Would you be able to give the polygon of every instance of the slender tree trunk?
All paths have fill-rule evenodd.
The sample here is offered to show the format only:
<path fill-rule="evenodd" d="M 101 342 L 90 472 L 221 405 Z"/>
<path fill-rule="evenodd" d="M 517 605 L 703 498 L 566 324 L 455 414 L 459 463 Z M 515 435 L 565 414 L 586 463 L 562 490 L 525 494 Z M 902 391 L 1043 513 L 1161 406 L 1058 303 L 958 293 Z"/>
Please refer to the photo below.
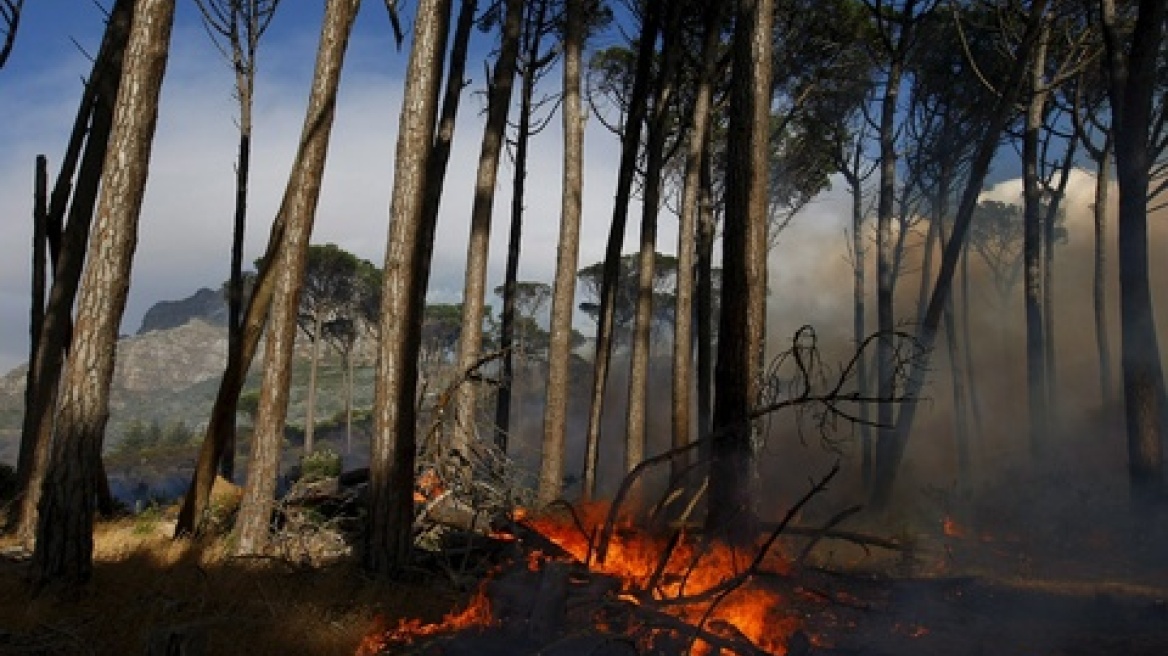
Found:
<path fill-rule="evenodd" d="M 37 587 L 58 582 L 70 588 L 86 583 L 92 574 L 93 527 L 95 483 L 100 467 L 101 447 L 109 411 L 109 389 L 114 371 L 118 331 L 125 306 L 158 109 L 158 103 L 166 64 L 175 7 L 174 0 L 141 0 L 137 4 L 127 47 L 127 62 L 114 112 L 109 152 L 104 166 L 93 241 L 89 245 L 88 260 L 78 298 L 76 331 L 63 383 L 52 448 L 38 515 L 36 544 L 32 564 L 32 579 Z"/>
<path fill-rule="evenodd" d="M 561 496 L 565 469 L 564 458 L 571 356 L 570 350 L 578 258 L 583 188 L 583 147 L 584 115 L 581 97 L 581 75 L 585 5 L 585 0 L 566 0 L 563 76 L 563 111 L 564 155 L 560 231 L 557 249 L 557 260 L 551 311 L 547 395 L 544 417 L 544 433 L 538 491 L 538 503 L 545 505 Z"/>
<path fill-rule="evenodd" d="M 877 407 L 878 442 L 885 443 L 893 440 L 894 406 L 886 400 L 893 395 L 895 354 L 892 337 L 895 326 L 894 303 L 895 272 L 892 227 L 896 194 L 896 119 L 903 64 L 902 57 L 894 54 L 888 72 L 884 96 L 882 100 L 879 133 L 880 152 L 879 187 L 877 214 L 877 327 L 880 337 L 877 341 L 877 396 L 882 400 Z M 877 467 L 880 467 L 878 450 Z"/>
<path fill-rule="evenodd" d="M 371 440 L 369 505 L 364 536 L 363 565 L 367 571 L 381 576 L 397 573 L 407 563 L 412 545 L 414 468 L 416 444 L 416 402 L 421 326 L 437 216 L 426 211 L 437 180 L 429 179 L 440 167 L 440 144 L 435 144 L 438 99 L 450 14 L 450 0 L 420 0 L 417 6 L 413 43 L 407 68 L 399 126 L 384 271 L 373 410 L 373 434 Z M 447 99 L 455 90 L 448 86 Z M 443 128 L 447 125 L 444 105 Z"/>
<path fill-rule="evenodd" d="M 468 240 L 461 327 L 457 360 L 459 373 L 469 371 L 482 355 L 482 326 L 485 312 L 486 278 L 492 215 L 499 163 L 505 135 L 517 62 L 523 11 L 523 0 L 507 0 L 500 50 L 490 81 L 487 115 L 479 158 L 471 215 L 470 235 Z M 453 428 L 454 451 L 466 453 L 477 432 L 477 386 L 463 383 L 456 392 L 455 424 Z"/>
<path fill-rule="evenodd" d="M 1030 73 L 1031 96 L 1028 101 L 1022 148 L 1023 182 L 1024 238 L 1023 254 L 1027 391 L 1029 419 L 1028 434 L 1032 457 L 1037 460 L 1043 456 L 1048 435 L 1047 391 L 1044 324 L 1042 313 L 1042 233 L 1041 192 L 1039 184 L 1039 134 L 1045 117 L 1048 92 L 1043 79 L 1050 26 L 1050 19 L 1046 17 L 1043 22 Z"/>
<path fill-rule="evenodd" d="M 246 95 L 237 87 L 237 91 L 241 94 L 240 133 L 236 171 L 236 193 L 231 254 L 230 275 L 228 286 L 228 359 L 239 359 L 242 348 L 243 332 L 244 289 L 243 276 L 243 256 L 246 222 L 252 127 L 251 112 L 251 84 L 249 80 Z M 237 428 L 236 423 L 236 413 L 232 413 L 228 421 L 230 425 L 225 428 L 226 438 L 219 461 L 219 473 L 229 481 L 234 479 Z"/>
<path fill-rule="evenodd" d="M 1111 356 L 1111 348 L 1107 318 L 1107 286 L 1106 282 L 1107 222 L 1110 201 L 1111 165 L 1113 154 L 1113 141 L 1109 131 L 1103 147 L 1102 156 L 1097 162 L 1095 196 L 1093 211 L 1095 243 L 1094 247 L 1093 294 L 1095 337 L 1099 369 L 1100 396 L 1104 417 L 1108 419 L 1109 427 L 1114 414 L 1111 408 L 1115 400 Z"/>
<path fill-rule="evenodd" d="M 621 139 L 622 146 L 617 178 L 613 215 L 606 244 L 595 346 L 594 366 L 584 467 L 582 479 L 582 495 L 586 500 L 595 496 L 604 400 L 612 349 L 615 306 L 624 236 L 626 228 L 633 182 L 635 175 L 643 125 L 646 115 L 652 64 L 655 55 L 663 0 L 648 0 L 641 27 L 636 64 L 624 129 Z"/>
<path fill-rule="evenodd" d="M 1042 241 L 1042 269 L 1044 357 L 1047 398 L 1046 403 L 1048 428 L 1057 434 L 1061 428 L 1061 416 L 1057 369 L 1054 310 L 1055 302 L 1054 277 L 1054 257 L 1056 241 L 1056 226 L 1077 151 L 1077 140 L 1071 139 L 1066 148 L 1062 164 L 1058 169 L 1058 183 L 1052 188 L 1047 181 L 1043 184 L 1050 197 L 1042 221 L 1043 232 Z"/>
<path fill-rule="evenodd" d="M 859 175 L 861 148 L 857 145 L 852 156 L 850 170 L 844 174 L 849 186 L 852 208 L 853 300 L 853 341 L 857 349 L 867 340 L 866 274 L 866 263 L 867 245 L 864 238 L 865 220 L 863 205 L 863 181 Z M 863 487 L 867 490 L 871 486 L 873 466 L 873 434 L 870 416 L 871 412 L 869 403 L 861 403 L 859 409 L 859 429 L 861 452 L 860 474 Z M 857 393 L 862 399 L 869 396 L 869 357 L 864 353 L 859 353 L 856 375 Z"/>
<path fill-rule="evenodd" d="M 35 363 L 45 322 L 48 267 L 48 241 L 47 234 L 48 212 L 47 187 L 48 183 L 47 158 L 43 155 L 38 155 L 35 161 L 31 291 L 30 318 L 29 364 Z M 15 526 L 24 525 L 23 530 L 18 530 L 17 534 L 22 540 L 31 545 L 35 523 L 35 504 L 28 510 L 29 521 L 21 522 L 25 514 L 21 512 L 22 501 L 29 496 L 28 479 L 33 470 L 33 460 L 38 449 L 38 431 L 31 430 L 30 422 L 42 412 L 38 406 L 36 368 L 30 365 L 26 373 L 25 404 L 25 423 L 29 430 L 23 435 L 17 463 L 18 499 Z M 40 453 L 47 453 L 47 445 L 41 445 Z M 43 475 L 43 462 L 40 470 Z"/>
<path fill-rule="evenodd" d="M 73 328 L 72 315 L 77 291 L 81 278 L 112 125 L 113 108 L 121 81 L 123 61 L 135 4 L 130 0 L 119 0 L 112 8 L 101 47 L 80 106 L 67 153 L 50 199 L 49 214 L 46 218 L 46 235 L 53 264 L 53 280 L 40 334 L 35 341 L 36 351 L 31 360 L 18 470 L 16 535 L 27 548 L 33 545 L 37 528 L 37 514 L 49 458 L 55 408 L 62 365 L 72 337 Z M 70 182 L 79 157 L 80 166 L 73 202 L 69 204 Z M 60 225 L 68 205 L 69 217 L 62 235 Z"/>
<path fill-rule="evenodd" d="M 266 548 L 288 404 L 289 380 L 296 333 L 300 292 L 303 285 L 308 251 L 333 120 L 343 61 L 352 26 L 360 5 L 360 0 L 329 0 L 325 9 L 316 63 L 301 140 L 303 165 L 294 167 L 288 186 L 294 191 L 286 206 L 285 231 L 282 246 L 271 265 L 276 268 L 271 319 L 265 344 L 265 363 L 259 403 L 250 449 L 247 478 L 236 524 L 237 542 L 236 551 L 240 554 L 259 554 Z"/>
<path fill-rule="evenodd" d="M 677 449 L 692 442 L 691 432 L 693 400 L 694 324 L 694 295 L 696 279 L 697 237 L 701 195 L 701 166 L 705 156 L 713 99 L 713 85 L 716 68 L 715 52 L 721 35 L 718 30 L 724 3 L 710 2 L 704 5 L 702 27 L 703 35 L 702 48 L 699 57 L 700 69 L 689 134 L 689 141 L 686 155 L 682 202 L 678 232 L 678 253 L 672 387 L 672 446 Z M 672 462 L 672 475 L 676 478 L 687 466 L 689 458 L 683 455 Z"/>
<path fill-rule="evenodd" d="M 538 73 L 542 27 L 545 21 L 547 2 L 540 0 L 531 9 L 532 13 L 526 22 L 523 50 L 524 66 L 518 71 L 522 79 L 520 94 L 519 114 L 516 132 L 510 222 L 503 289 L 503 303 L 500 321 L 500 348 L 502 352 L 502 373 L 496 399 L 494 435 L 495 444 L 505 453 L 507 451 L 512 398 L 515 385 L 514 359 L 516 292 L 521 244 L 528 154 L 536 77 Z"/>
<path fill-rule="evenodd" d="M 774 0 L 741 0 L 736 4 L 727 155 L 726 216 L 723 240 L 723 296 L 719 328 L 713 439 L 706 527 L 711 534 L 724 534 L 737 543 L 753 539 L 755 526 L 753 452 L 749 414 L 757 398 L 759 359 L 765 303 L 765 266 L 760 268 L 760 258 L 765 264 L 772 59 Z"/>
<path fill-rule="evenodd" d="M 973 354 L 974 348 L 971 326 L 971 310 L 970 306 L 971 292 L 971 278 L 969 268 L 969 245 L 966 241 L 960 256 L 962 341 L 964 345 L 965 363 L 965 369 L 969 387 L 969 405 L 975 436 L 979 438 L 983 435 L 983 426 L 980 396 L 978 390 L 976 371 L 976 360 Z"/>
<path fill-rule="evenodd" d="M 696 329 L 697 345 L 696 349 L 697 371 L 696 381 L 697 393 L 698 434 L 703 437 L 711 434 L 713 429 L 713 326 L 718 319 L 714 316 L 713 297 L 713 249 L 715 237 L 715 221 L 713 205 L 712 176 L 712 159 L 710 155 L 710 130 L 704 134 L 705 144 L 700 169 L 700 188 L 698 206 L 695 300 Z M 699 446 L 700 456 L 704 458 L 710 454 Z"/>
<path fill-rule="evenodd" d="M 642 215 L 637 277 L 637 294 L 631 355 L 626 423 L 625 471 L 630 471 L 644 460 L 646 453 L 650 370 L 657 232 L 661 199 L 662 173 L 675 74 L 680 52 L 678 26 L 681 15 L 680 3 L 673 2 L 665 8 L 661 64 L 653 86 L 646 147 L 646 166 L 643 181 Z M 634 489 L 632 496 L 635 502 L 640 490 Z"/>

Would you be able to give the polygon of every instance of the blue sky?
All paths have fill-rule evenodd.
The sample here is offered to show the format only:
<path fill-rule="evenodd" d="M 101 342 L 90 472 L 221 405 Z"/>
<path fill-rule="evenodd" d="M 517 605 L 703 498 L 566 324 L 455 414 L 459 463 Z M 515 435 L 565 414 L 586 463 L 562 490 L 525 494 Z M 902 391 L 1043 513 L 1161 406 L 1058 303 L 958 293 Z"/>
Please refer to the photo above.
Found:
<path fill-rule="evenodd" d="M 122 332 L 135 332 L 146 309 L 156 301 L 186 297 L 202 286 L 217 286 L 227 275 L 236 136 L 230 71 L 204 31 L 194 2 L 179 1 L 131 288 Z M 0 218 L 4 227 L 0 249 L 0 373 L 26 360 L 32 170 L 36 154 L 48 155 L 51 178 L 55 175 L 90 62 L 73 41 L 92 54 L 100 43 L 104 16 L 94 3 L 75 0 L 41 0 L 27 3 L 14 52 L 0 75 L 0 103 L 6 118 L 0 126 Z M 350 45 L 313 241 L 333 242 L 381 266 L 384 254 L 402 74 L 409 46 L 396 49 L 383 2 L 364 2 Z M 284 1 L 259 51 L 247 262 L 261 252 L 284 185 L 301 124 L 324 2 Z M 481 96 L 467 93 L 441 217 L 430 297 L 450 302 L 460 299 L 472 178 L 479 148 Z M 560 158 L 558 119 L 536 141 L 529 177 L 525 246 L 530 254 L 521 265 L 521 278 L 551 281 L 558 228 Z M 610 162 L 616 141 L 594 128 L 587 143 L 586 230 L 581 242 L 581 262 L 590 263 L 601 258 L 611 197 Z M 483 89 L 483 59 L 491 44 L 476 32 L 479 42 L 467 67 L 473 91 Z M 496 215 L 502 219 L 509 204 L 510 165 L 501 166 Z M 504 224 L 495 222 L 492 252 L 501 253 L 506 236 Z M 490 286 L 501 282 L 502 257 L 492 256 Z M 663 226 L 663 244 L 671 243 L 669 227 Z M 406 2 L 405 27 L 413 20 Z"/>

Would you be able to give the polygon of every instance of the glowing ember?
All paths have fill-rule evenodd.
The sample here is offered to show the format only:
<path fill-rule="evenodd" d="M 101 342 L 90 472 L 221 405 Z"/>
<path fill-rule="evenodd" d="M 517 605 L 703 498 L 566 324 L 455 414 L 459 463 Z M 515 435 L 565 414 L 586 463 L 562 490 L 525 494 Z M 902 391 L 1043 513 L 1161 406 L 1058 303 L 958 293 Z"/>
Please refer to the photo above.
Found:
<path fill-rule="evenodd" d="M 964 538 L 968 536 L 968 531 L 962 525 L 955 521 L 952 517 L 946 516 L 943 520 L 942 525 L 942 529 L 945 536 L 955 538 Z"/>

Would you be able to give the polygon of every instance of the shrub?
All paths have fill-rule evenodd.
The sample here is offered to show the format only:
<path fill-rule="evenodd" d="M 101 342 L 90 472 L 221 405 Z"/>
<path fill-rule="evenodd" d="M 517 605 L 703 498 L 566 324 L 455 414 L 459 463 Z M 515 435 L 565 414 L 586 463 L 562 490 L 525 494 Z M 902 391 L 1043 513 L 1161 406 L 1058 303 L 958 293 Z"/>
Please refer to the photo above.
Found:
<path fill-rule="evenodd" d="M 332 478 L 339 476 L 342 468 L 342 460 L 340 455 L 331 449 L 323 449 L 303 456 L 301 460 L 301 480 L 310 481 Z"/>

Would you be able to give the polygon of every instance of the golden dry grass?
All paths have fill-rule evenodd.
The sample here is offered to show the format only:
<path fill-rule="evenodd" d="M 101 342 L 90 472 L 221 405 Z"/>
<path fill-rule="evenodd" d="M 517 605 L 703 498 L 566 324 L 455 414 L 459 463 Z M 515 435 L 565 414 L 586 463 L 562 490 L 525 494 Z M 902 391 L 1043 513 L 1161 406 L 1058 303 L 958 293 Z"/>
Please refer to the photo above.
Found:
<path fill-rule="evenodd" d="M 223 539 L 175 542 L 166 536 L 166 524 L 127 519 L 100 523 L 95 531 L 95 577 L 81 594 L 67 598 L 49 591 L 34 596 L 25 581 L 27 565 L 0 557 L 0 653 L 71 654 L 144 654 L 151 632 L 172 627 L 198 627 L 207 633 L 207 654 L 262 656 L 266 654 L 351 655 L 381 615 L 391 625 L 399 618 L 418 618 L 434 622 L 458 603 L 462 596 L 441 583 L 425 584 L 370 581 L 354 563 L 346 561 L 322 568 L 300 568 L 276 559 L 242 559 L 229 557 Z M 14 547 L 11 538 L 0 538 L 0 548 Z"/>

